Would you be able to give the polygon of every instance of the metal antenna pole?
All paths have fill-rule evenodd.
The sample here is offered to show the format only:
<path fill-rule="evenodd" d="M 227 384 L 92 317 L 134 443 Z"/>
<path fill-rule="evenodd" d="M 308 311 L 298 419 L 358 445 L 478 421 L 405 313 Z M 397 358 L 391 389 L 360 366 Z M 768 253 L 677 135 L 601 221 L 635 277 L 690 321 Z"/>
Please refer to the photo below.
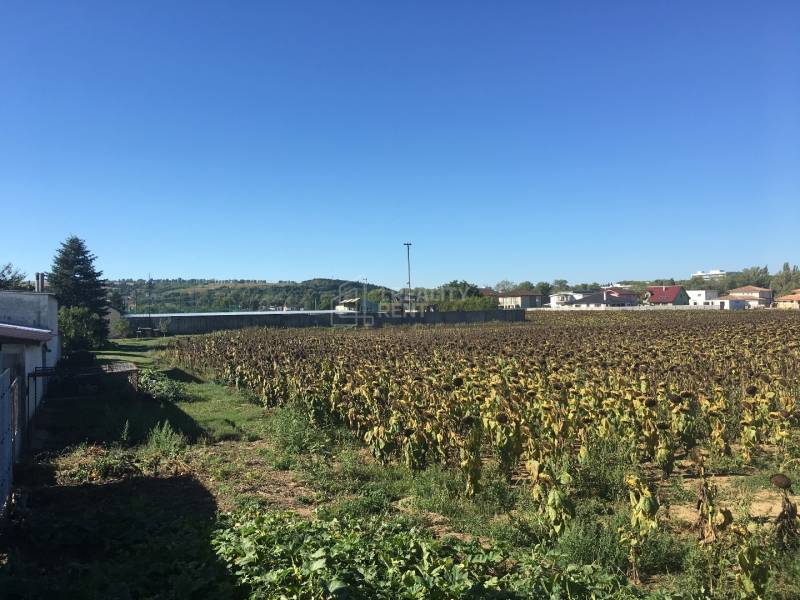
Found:
<path fill-rule="evenodd" d="M 407 250 L 407 268 L 408 278 L 407 282 L 408 298 L 408 311 L 411 312 L 411 279 L 410 256 L 410 248 L 412 244 L 411 242 L 405 242 L 404 244 Z"/>

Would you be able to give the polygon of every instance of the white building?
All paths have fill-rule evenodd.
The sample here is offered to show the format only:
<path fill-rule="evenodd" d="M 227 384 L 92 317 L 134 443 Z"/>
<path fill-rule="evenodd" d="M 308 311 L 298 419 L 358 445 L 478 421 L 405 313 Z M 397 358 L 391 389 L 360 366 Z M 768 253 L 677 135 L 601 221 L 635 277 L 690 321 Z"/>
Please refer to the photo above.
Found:
<path fill-rule="evenodd" d="M 37 367 L 54 367 L 60 356 L 60 341 L 58 333 L 57 302 L 52 294 L 28 292 L 2 291 L 0 295 L 0 518 L 5 509 L 11 488 L 14 463 L 20 459 L 21 450 L 28 426 L 44 396 L 47 378 L 35 376 Z"/>
<path fill-rule="evenodd" d="M 632 307 L 638 305 L 638 295 L 634 292 L 626 291 L 620 294 L 619 290 L 609 289 L 590 293 L 581 294 L 581 298 L 578 298 L 563 304 L 557 308 L 572 309 L 599 309 L 625 307 Z"/>
<path fill-rule="evenodd" d="M 19 378 L 23 386 L 21 391 L 27 397 L 31 414 L 35 412 L 44 394 L 44 378 L 40 381 L 30 376 L 37 367 L 54 367 L 60 357 L 60 340 L 58 330 L 58 305 L 54 296 L 48 293 L 4 291 L 0 293 L 0 372 L 9 371 L 10 378 Z"/>
<path fill-rule="evenodd" d="M 713 306 L 718 303 L 713 302 L 719 298 L 719 294 L 717 290 L 687 290 L 687 294 L 689 295 L 689 306 Z"/>
<path fill-rule="evenodd" d="M 575 300 L 580 300 L 585 296 L 596 291 L 597 290 L 592 291 L 579 292 L 575 291 L 563 291 L 550 294 L 550 306 L 553 308 L 557 308 Z"/>
<path fill-rule="evenodd" d="M 707 281 L 712 280 L 719 279 L 726 276 L 727 272 L 723 270 L 719 269 L 714 269 L 707 271 L 699 271 L 692 273 L 691 278 L 700 278 Z"/>

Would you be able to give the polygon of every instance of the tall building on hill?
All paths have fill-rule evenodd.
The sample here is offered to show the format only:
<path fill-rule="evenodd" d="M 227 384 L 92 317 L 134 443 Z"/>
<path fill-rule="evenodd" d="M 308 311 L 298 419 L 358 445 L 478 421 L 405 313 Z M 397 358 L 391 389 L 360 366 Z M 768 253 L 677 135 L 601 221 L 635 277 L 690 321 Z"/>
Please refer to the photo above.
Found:
<path fill-rule="evenodd" d="M 717 269 L 713 269 L 708 271 L 699 271 L 692 273 L 691 278 L 700 278 L 707 281 L 719 279 L 726 276 L 727 272 L 725 270 Z"/>

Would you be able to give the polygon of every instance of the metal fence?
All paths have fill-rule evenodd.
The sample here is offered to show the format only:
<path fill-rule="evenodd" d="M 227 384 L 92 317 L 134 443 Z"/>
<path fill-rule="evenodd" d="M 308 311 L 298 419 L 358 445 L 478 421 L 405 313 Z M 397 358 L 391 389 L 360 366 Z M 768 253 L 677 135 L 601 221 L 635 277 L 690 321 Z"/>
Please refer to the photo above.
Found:
<path fill-rule="evenodd" d="M 12 483 L 13 465 L 17 457 L 20 435 L 20 399 L 18 379 L 12 377 L 11 371 L 7 369 L 0 374 L 0 518 L 4 518 Z"/>

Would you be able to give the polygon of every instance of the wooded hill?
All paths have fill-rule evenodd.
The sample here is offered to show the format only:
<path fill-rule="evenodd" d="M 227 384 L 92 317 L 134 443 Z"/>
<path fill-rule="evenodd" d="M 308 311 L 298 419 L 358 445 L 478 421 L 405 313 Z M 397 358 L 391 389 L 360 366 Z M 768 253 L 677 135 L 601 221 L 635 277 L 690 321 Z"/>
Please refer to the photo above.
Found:
<path fill-rule="evenodd" d="M 361 295 L 364 283 L 338 279 L 317 278 L 300 282 L 288 281 L 271 282 L 252 280 L 229 280 L 179 279 L 132 280 L 132 279 L 108 281 L 113 304 L 123 312 L 151 312 L 155 313 L 176 312 L 241 311 L 280 309 L 286 307 L 310 310 L 317 308 L 321 310 L 333 308 L 332 301 L 345 290 L 350 291 L 349 296 Z M 368 292 L 382 287 L 371 284 L 367 284 Z"/>

